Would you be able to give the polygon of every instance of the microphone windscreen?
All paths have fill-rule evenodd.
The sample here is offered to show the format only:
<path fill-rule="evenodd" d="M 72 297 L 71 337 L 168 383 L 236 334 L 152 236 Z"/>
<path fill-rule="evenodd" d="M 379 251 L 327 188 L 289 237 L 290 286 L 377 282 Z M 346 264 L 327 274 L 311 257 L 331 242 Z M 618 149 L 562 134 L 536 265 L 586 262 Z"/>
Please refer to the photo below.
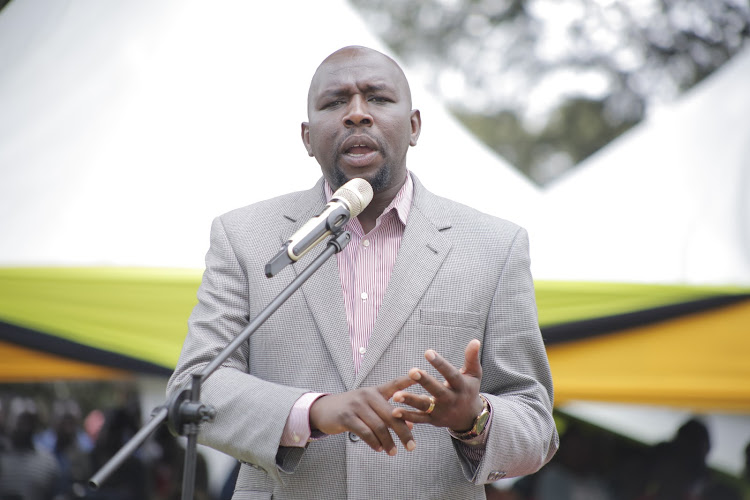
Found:
<path fill-rule="evenodd" d="M 339 199 L 347 203 L 350 209 L 350 217 L 357 217 L 367 206 L 372 201 L 373 195 L 373 190 L 371 186 L 366 180 L 359 178 L 354 178 L 343 185 L 333 194 L 333 198 Z"/>

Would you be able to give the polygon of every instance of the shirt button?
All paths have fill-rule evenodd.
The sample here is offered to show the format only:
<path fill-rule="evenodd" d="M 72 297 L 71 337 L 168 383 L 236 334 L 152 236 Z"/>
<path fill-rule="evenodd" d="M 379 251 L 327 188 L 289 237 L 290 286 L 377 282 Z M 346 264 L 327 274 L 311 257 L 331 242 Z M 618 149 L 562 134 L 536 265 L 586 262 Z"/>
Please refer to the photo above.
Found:
<path fill-rule="evenodd" d="M 365 247 L 369 247 L 370 243 L 369 240 L 366 239 L 362 241 L 362 245 Z"/>
<path fill-rule="evenodd" d="M 348 435 L 349 439 L 353 442 L 358 442 L 360 439 L 361 438 L 357 435 L 351 432 L 349 432 Z"/>
<path fill-rule="evenodd" d="M 366 348 L 364 346 L 360 346 L 358 350 L 361 355 L 364 355 L 366 352 Z"/>
<path fill-rule="evenodd" d="M 362 292 L 361 294 L 361 298 L 362 300 L 366 300 L 368 298 L 368 294 L 366 292 Z"/>

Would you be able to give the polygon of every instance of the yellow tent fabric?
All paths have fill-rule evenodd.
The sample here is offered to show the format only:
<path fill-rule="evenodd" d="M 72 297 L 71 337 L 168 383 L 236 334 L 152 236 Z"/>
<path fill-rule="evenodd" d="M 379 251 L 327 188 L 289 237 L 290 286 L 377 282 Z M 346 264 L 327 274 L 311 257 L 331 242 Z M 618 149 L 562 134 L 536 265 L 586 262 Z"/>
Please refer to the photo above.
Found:
<path fill-rule="evenodd" d="M 673 406 L 695 410 L 713 410 L 750 412 L 750 299 L 740 303 L 655 324 L 573 342 L 547 347 L 555 388 L 556 404 L 563 404 L 571 400 L 603 401 Z"/>
<path fill-rule="evenodd" d="M 95 364 L 80 362 L 53 355 L 35 350 L 25 348 L 5 342 L 0 342 L 0 381 L 8 383 L 29 382 L 39 382 L 62 379 L 85 380 L 99 380 L 124 379 L 132 377 L 132 373 Z"/>

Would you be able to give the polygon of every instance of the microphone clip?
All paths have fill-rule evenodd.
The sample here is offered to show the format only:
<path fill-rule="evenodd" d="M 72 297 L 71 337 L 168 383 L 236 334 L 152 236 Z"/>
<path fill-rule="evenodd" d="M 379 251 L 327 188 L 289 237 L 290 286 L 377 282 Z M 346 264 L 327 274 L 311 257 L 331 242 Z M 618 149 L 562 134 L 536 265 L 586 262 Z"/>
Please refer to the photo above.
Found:
<path fill-rule="evenodd" d="M 346 242 L 339 238 L 344 227 L 350 218 L 350 212 L 345 207 L 339 206 L 332 210 L 325 210 L 320 214 L 309 221 L 299 230 L 282 246 L 280 250 L 265 266 L 265 274 L 269 279 L 279 273 L 282 269 L 298 260 L 330 234 L 335 235 L 328 244 L 332 244 L 337 248 L 336 253 L 340 252 L 352 237 L 348 232 L 343 232 L 346 236 Z M 310 231 L 307 225 L 319 227 L 319 231 Z M 319 218 L 325 214 L 325 219 Z"/>

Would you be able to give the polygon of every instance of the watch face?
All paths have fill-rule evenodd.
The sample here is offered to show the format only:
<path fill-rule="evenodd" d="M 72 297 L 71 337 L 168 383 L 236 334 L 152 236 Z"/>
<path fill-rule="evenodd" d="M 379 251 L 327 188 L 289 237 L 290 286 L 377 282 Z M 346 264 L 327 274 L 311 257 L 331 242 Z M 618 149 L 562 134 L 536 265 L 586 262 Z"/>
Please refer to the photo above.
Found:
<path fill-rule="evenodd" d="M 485 409 L 477 418 L 477 420 L 473 430 L 473 434 L 477 435 L 481 434 L 486 426 L 487 423 L 490 416 L 490 412 Z"/>
<path fill-rule="evenodd" d="M 471 439 L 481 434 L 484 430 L 488 422 L 490 415 L 490 410 L 489 403 L 484 396 L 480 395 L 483 402 L 483 408 L 480 414 L 477 416 L 471 429 L 462 433 L 455 433 L 451 431 L 456 438 L 461 439 Z"/>

